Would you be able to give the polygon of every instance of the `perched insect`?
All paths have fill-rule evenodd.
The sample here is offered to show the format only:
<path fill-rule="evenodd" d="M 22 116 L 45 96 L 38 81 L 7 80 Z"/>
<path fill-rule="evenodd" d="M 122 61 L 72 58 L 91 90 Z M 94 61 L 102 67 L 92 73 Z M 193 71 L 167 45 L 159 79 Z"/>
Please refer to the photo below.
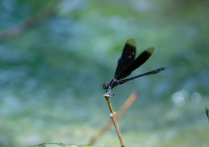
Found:
<path fill-rule="evenodd" d="M 114 95 L 113 88 L 120 84 L 120 85 L 125 83 L 131 80 L 144 76 L 148 75 L 155 74 L 166 69 L 165 67 L 160 68 L 149 72 L 132 77 L 133 78 L 123 79 L 128 76 L 136 69 L 140 66 L 145 63 L 152 54 L 154 50 L 152 47 L 147 49 L 143 52 L 135 59 L 136 51 L 136 44 L 134 39 L 129 39 L 126 43 L 123 50 L 121 57 L 119 58 L 117 67 L 115 73 L 114 79 L 113 79 L 108 83 L 110 84 L 102 84 L 104 90 L 105 88 L 106 92 L 108 88 L 109 89 L 109 93 L 111 97 Z"/>

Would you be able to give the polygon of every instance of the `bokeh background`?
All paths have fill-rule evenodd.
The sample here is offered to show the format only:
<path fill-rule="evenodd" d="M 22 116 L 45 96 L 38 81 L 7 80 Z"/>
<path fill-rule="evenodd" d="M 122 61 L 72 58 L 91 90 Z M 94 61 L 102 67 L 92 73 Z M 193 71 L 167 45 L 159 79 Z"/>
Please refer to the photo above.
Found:
<path fill-rule="evenodd" d="M 109 120 L 109 109 L 103 96 L 105 92 L 102 88 L 102 83 L 107 83 L 113 78 L 117 63 L 125 43 L 129 38 L 135 38 L 137 45 L 137 55 L 149 47 L 154 47 L 155 51 L 149 60 L 129 77 L 165 66 L 168 69 L 157 74 L 131 81 L 114 89 L 115 95 L 111 100 L 116 112 L 131 94 L 138 91 L 140 96 L 122 117 L 119 124 L 125 145 L 131 147 L 209 147 L 209 124 L 205 112 L 205 107 L 209 106 L 209 16 L 209 0 L 203 0 L 114 0 L 110 1 L 98 0 L 0 0 L 0 147 L 19 147 L 37 144 L 45 142 L 52 142 L 74 144 L 87 144 L 90 140 Z M 120 146 L 115 129 L 113 127 L 95 144 L 99 146 L 104 144 L 110 147 Z"/>

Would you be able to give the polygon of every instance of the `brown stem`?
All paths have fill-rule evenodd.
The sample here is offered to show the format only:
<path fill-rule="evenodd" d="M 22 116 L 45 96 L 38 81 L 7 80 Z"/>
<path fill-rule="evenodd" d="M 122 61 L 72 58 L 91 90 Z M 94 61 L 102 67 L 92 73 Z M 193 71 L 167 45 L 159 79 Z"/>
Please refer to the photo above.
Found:
<path fill-rule="evenodd" d="M 113 110 L 111 103 L 110 98 L 108 93 L 107 92 L 104 96 L 107 102 L 110 109 L 111 115 L 110 116 L 114 125 L 118 135 L 121 145 L 121 147 L 125 147 L 122 139 L 122 135 L 121 135 L 119 127 L 115 116 L 115 112 Z"/>
<path fill-rule="evenodd" d="M 134 93 L 132 94 L 131 94 L 129 98 L 127 100 L 122 106 L 117 113 L 116 118 L 117 122 L 123 114 L 127 111 L 130 106 L 131 106 L 138 96 L 138 93 Z M 112 120 L 110 120 L 99 132 L 99 133 L 94 136 L 91 140 L 89 144 L 94 145 L 97 140 L 108 130 L 111 128 L 112 124 Z"/>

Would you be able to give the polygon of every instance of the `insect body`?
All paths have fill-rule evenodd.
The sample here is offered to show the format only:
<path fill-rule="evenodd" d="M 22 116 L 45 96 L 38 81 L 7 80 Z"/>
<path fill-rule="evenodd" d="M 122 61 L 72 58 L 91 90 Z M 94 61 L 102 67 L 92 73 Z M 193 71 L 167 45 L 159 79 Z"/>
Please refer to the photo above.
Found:
<path fill-rule="evenodd" d="M 129 39 L 126 43 L 123 50 L 122 54 L 118 61 L 118 64 L 116 69 L 114 78 L 108 83 L 110 84 L 102 84 L 104 90 L 105 89 L 109 89 L 109 92 L 110 96 L 113 96 L 114 94 L 112 89 L 118 85 L 120 84 L 124 84 L 124 83 L 137 78 L 148 75 L 155 74 L 166 69 L 165 67 L 160 68 L 149 72 L 132 77 L 133 78 L 123 79 L 126 78 L 128 76 L 136 69 L 146 62 L 148 59 L 152 54 L 154 50 L 152 47 L 147 49 L 143 52 L 135 59 L 136 51 L 136 44 L 134 39 Z"/>

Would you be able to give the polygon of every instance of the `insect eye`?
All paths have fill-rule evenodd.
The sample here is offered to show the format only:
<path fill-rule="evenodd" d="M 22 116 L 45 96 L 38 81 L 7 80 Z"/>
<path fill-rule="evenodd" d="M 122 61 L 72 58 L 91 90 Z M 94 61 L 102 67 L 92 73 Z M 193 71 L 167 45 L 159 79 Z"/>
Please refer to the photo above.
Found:
<path fill-rule="evenodd" d="M 107 89 L 109 87 L 104 83 L 103 84 L 102 83 L 103 89 Z"/>

